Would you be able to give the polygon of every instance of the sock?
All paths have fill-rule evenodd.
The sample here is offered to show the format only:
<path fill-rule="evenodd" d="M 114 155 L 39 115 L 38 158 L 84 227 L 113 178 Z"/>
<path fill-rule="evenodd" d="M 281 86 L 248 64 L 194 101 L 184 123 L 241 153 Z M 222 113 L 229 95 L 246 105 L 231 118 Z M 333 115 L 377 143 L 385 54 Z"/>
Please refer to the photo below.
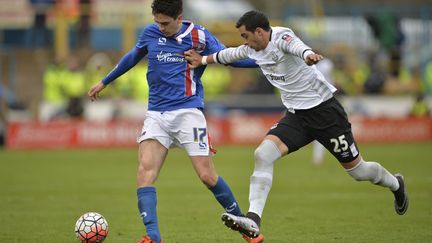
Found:
<path fill-rule="evenodd" d="M 138 205 L 139 211 L 143 222 L 146 228 L 147 235 L 149 235 L 151 239 L 159 243 L 161 240 L 160 232 L 159 231 L 157 214 L 156 209 L 157 200 L 156 195 L 156 189 L 153 187 L 142 187 L 137 189 Z"/>
<path fill-rule="evenodd" d="M 261 218 L 269 192 L 272 186 L 272 178 L 273 174 L 267 173 L 265 172 L 255 171 L 250 179 L 249 200 L 250 205 L 248 211 L 257 214 Z"/>
<path fill-rule="evenodd" d="M 227 212 L 232 214 L 238 216 L 242 215 L 241 210 L 231 190 L 227 184 L 223 179 L 223 178 L 219 176 L 216 184 L 213 188 L 209 188 L 214 195 L 217 200 Z"/>
<path fill-rule="evenodd" d="M 376 162 L 367 162 L 362 159 L 355 167 L 347 170 L 348 174 L 358 181 L 369 181 L 374 184 L 389 188 L 392 191 L 396 191 L 399 187 L 399 183 L 396 177 L 390 173 L 382 166 Z"/>
<path fill-rule="evenodd" d="M 274 142 L 270 140 L 264 140 L 260 145 L 255 151 L 255 166 L 254 171 L 250 179 L 249 200 L 250 205 L 248 211 L 254 213 L 260 217 L 262 217 L 263 212 L 267 197 L 272 185 L 274 162 L 282 156 L 278 148 Z"/>
<path fill-rule="evenodd" d="M 313 152 L 312 161 L 314 165 L 320 165 L 323 163 L 324 159 L 325 151 L 325 147 L 320 144 L 317 140 L 315 140 L 312 142 L 312 146 Z"/>

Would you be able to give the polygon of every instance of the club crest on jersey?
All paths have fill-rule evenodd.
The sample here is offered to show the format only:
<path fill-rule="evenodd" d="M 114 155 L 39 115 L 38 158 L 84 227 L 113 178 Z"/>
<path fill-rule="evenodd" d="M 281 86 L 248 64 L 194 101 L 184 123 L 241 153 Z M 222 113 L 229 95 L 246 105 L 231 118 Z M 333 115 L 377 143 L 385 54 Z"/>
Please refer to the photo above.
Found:
<path fill-rule="evenodd" d="M 270 54 L 273 61 L 276 62 L 277 62 L 278 58 L 279 59 L 276 53 L 275 52 L 271 52 L 271 54 Z"/>
<path fill-rule="evenodd" d="M 194 45 L 194 50 L 199 53 L 203 52 L 205 50 L 206 46 L 206 44 L 204 43 L 196 43 L 198 44 Z"/>
<path fill-rule="evenodd" d="M 282 36 L 282 39 L 286 41 L 287 42 L 291 41 L 293 38 L 293 37 L 288 34 L 286 34 Z"/>

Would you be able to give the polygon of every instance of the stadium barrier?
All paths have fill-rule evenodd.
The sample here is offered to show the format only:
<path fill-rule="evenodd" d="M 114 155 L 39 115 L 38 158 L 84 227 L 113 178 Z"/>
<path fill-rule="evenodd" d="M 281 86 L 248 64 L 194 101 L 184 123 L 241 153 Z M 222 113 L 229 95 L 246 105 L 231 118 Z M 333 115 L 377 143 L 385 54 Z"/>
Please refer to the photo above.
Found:
<path fill-rule="evenodd" d="M 6 145 L 8 149 L 86 148 L 96 148 L 131 147 L 136 146 L 135 140 L 142 127 L 142 121 L 133 121 L 121 120 L 106 122 L 99 122 L 64 120 L 65 121 L 41 122 L 15 122 L 8 124 L 6 136 Z M 432 118 L 379 118 L 351 117 L 352 128 L 357 141 L 361 143 L 379 142 L 388 143 L 432 141 Z M 208 117 L 209 130 L 211 134 L 212 143 L 216 146 L 226 144 L 257 145 L 263 138 L 270 127 L 281 118 L 281 114 L 244 114 L 240 113 L 222 117 Z"/>

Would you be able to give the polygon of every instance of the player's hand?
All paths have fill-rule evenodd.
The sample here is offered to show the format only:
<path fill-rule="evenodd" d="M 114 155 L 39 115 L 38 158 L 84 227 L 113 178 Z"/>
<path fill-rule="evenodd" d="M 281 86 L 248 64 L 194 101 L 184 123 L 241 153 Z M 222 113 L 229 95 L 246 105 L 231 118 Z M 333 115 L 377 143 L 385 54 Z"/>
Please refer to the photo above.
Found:
<path fill-rule="evenodd" d="M 190 68 L 196 68 L 202 65 L 201 60 L 202 60 L 202 56 L 194 50 L 192 49 L 189 50 L 184 52 L 184 54 L 186 61 L 190 64 L 188 64 Z"/>
<path fill-rule="evenodd" d="M 319 61 L 323 59 L 323 56 L 319 54 L 310 54 L 306 57 L 305 62 L 306 64 L 310 66 L 315 64 L 319 62 Z"/>
<path fill-rule="evenodd" d="M 90 97 L 91 101 L 94 101 L 98 99 L 99 97 L 99 93 L 107 86 L 102 83 L 103 82 L 99 82 L 92 86 L 88 92 L 88 96 Z"/>

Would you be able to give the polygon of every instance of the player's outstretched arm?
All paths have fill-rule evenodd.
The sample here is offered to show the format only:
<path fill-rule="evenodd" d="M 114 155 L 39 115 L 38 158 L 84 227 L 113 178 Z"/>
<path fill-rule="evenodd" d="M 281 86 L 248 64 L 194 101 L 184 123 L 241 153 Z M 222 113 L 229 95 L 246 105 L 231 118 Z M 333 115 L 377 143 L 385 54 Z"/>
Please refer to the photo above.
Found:
<path fill-rule="evenodd" d="M 211 54 L 207 56 L 202 56 L 193 49 L 184 52 L 185 59 L 189 64 L 190 68 L 196 68 L 200 66 L 214 63 L 218 63 L 233 66 L 231 67 L 246 68 L 257 68 L 258 66 L 254 60 L 248 58 L 246 53 L 244 53 L 244 49 L 238 48 L 227 48 L 215 53 Z M 220 59 L 220 56 L 225 56 L 225 59 Z"/>
<path fill-rule="evenodd" d="M 91 101 L 97 100 L 99 97 L 99 93 L 110 83 L 129 70 L 137 64 L 147 53 L 147 51 L 136 48 L 134 48 L 122 58 L 112 71 L 101 81 L 92 86 L 88 92 L 88 96 L 90 97 Z"/>
<path fill-rule="evenodd" d="M 103 82 L 99 82 L 92 86 L 88 92 L 88 96 L 90 97 L 91 101 L 94 101 L 98 99 L 99 97 L 99 93 L 107 86 L 102 83 Z"/>

